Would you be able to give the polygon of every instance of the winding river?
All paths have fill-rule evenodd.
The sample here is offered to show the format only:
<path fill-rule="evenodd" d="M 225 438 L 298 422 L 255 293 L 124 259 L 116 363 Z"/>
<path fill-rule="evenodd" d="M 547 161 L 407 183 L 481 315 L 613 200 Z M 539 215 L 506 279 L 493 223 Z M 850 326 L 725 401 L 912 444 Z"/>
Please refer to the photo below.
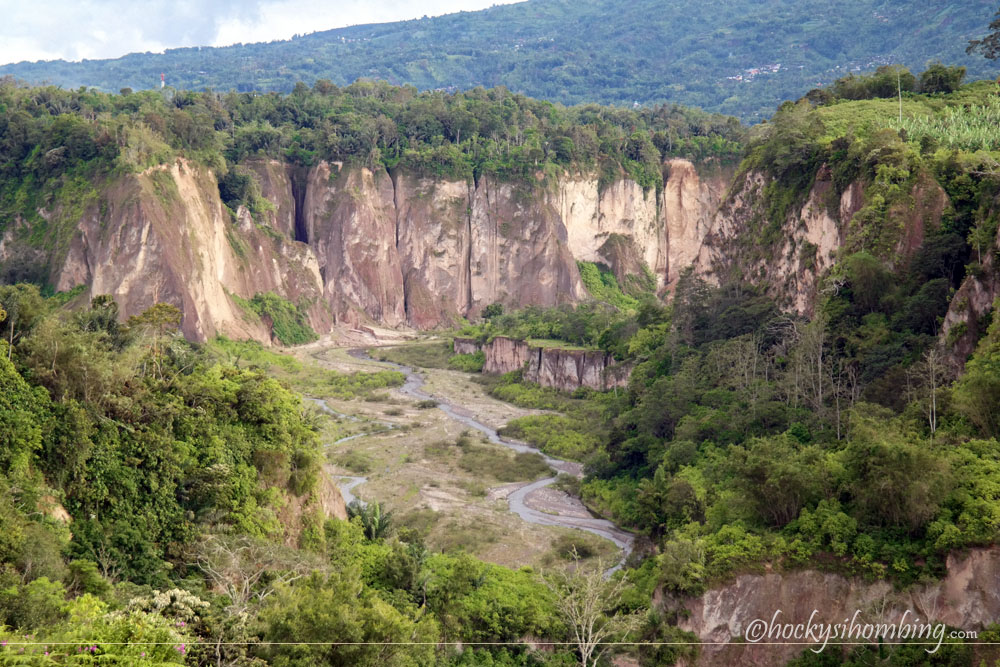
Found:
<path fill-rule="evenodd" d="M 402 392 L 418 400 L 432 400 L 437 403 L 437 407 L 453 420 L 482 433 L 492 442 L 520 453 L 532 453 L 540 455 L 554 472 L 582 477 L 582 464 L 554 458 L 525 443 L 501 437 L 494 429 L 478 421 L 466 412 L 438 396 L 430 394 L 423 390 L 424 380 L 412 368 L 391 362 L 374 360 L 362 348 L 348 350 L 349 355 L 360 360 L 371 361 L 389 366 L 402 372 L 406 377 Z M 611 541 L 621 549 L 621 556 L 616 565 L 606 571 L 607 576 L 620 568 L 633 549 L 634 536 L 609 520 L 593 517 L 579 517 L 550 514 L 528 507 L 526 497 L 533 492 L 551 485 L 557 480 L 553 476 L 529 483 L 510 493 L 507 498 L 509 509 L 526 522 L 541 525 L 557 526 L 585 531 Z M 364 477 L 339 476 L 342 481 L 338 484 L 346 504 L 359 499 L 351 492 L 354 488 L 368 480 Z M 366 432 L 344 437 L 329 445 L 332 446 L 352 439 L 390 430 L 398 426 L 387 422 L 376 422 L 386 427 L 381 430 Z M 312 401 L 329 414 L 348 419 L 357 420 L 354 416 L 334 411 L 322 400 L 313 398 Z"/>

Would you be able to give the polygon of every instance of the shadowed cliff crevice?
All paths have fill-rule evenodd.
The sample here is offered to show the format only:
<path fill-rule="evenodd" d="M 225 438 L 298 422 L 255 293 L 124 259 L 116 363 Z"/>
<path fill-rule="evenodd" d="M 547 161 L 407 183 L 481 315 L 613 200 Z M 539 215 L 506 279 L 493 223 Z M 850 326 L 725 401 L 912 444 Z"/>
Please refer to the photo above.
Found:
<path fill-rule="evenodd" d="M 294 167 L 290 172 L 290 179 L 294 205 L 294 230 L 295 240 L 307 244 L 309 243 L 309 236 L 305 218 L 305 204 L 308 176 L 307 168 L 303 167 Z"/>

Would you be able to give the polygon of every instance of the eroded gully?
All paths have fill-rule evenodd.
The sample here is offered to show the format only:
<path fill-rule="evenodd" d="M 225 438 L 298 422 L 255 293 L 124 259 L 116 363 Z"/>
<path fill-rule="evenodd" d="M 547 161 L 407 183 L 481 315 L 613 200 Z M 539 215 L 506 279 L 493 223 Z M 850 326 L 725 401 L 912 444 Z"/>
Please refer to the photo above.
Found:
<path fill-rule="evenodd" d="M 424 381 L 412 368 L 391 362 L 374 360 L 362 348 L 350 349 L 348 354 L 357 359 L 386 365 L 402 372 L 407 378 L 400 391 L 418 400 L 431 400 L 437 402 L 437 407 L 451 419 L 483 434 L 492 442 L 520 453 L 532 453 L 540 455 L 554 472 L 583 477 L 581 464 L 551 457 L 525 443 L 501 437 L 494 429 L 479 421 L 465 411 L 453 405 L 442 397 L 428 393 L 423 389 Z M 611 541 L 621 549 L 621 556 L 616 565 L 605 572 L 609 575 L 620 568 L 633 548 L 633 535 L 608 520 L 594 517 L 585 517 L 550 514 L 534 509 L 526 504 L 526 498 L 532 493 L 553 484 L 557 478 L 553 476 L 526 484 L 507 496 L 509 510 L 526 522 L 541 525 L 556 526 L 585 531 Z M 351 490 L 367 481 L 366 477 L 338 476 L 341 481 L 338 485 L 347 504 L 357 499 Z M 389 422 L 376 422 L 385 428 L 344 437 L 330 444 L 332 446 L 357 438 L 390 430 L 397 427 Z M 358 418 L 331 410 L 322 399 L 310 399 L 327 413 L 353 420 Z"/>

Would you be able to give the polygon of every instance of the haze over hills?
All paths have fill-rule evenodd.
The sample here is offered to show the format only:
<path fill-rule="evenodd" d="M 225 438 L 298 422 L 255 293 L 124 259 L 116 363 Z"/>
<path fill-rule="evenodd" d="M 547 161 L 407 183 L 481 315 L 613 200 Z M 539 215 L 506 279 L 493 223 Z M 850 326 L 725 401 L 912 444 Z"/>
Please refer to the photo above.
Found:
<path fill-rule="evenodd" d="M 463 89 L 503 85 L 515 91 L 561 103 L 641 104 L 666 101 L 701 107 L 754 121 L 769 117 L 778 104 L 854 70 L 868 70 L 882 64 L 900 62 L 918 72 L 931 60 L 968 66 L 970 79 L 996 76 L 996 64 L 964 53 L 968 40 L 982 35 L 996 7 L 992 0 L 921 2 L 914 0 L 862 0 L 834 5 L 822 0 L 721 1 L 641 0 L 626 5 L 610 0 L 531 0 L 523 3 L 418 20 L 358 26 L 319 32 L 289 40 L 215 48 L 202 47 L 173 49 L 163 54 L 131 54 L 114 60 L 27 62 L 0 66 L 0 72 L 32 82 L 49 82 L 66 87 L 90 86 L 110 91 L 156 87 L 165 72 L 168 85 L 186 89 L 290 91 L 299 80 L 308 84 L 324 78 L 342 86 L 364 76 L 425 89 Z"/>

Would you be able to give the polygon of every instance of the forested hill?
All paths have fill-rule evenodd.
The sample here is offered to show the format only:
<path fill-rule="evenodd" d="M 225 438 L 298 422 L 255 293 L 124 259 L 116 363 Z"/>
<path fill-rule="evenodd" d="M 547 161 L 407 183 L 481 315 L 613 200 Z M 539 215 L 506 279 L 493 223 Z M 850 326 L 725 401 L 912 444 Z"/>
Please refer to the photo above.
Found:
<path fill-rule="evenodd" d="M 994 0 L 859 0 L 835 4 L 822 0 L 638 0 L 626 4 L 613 0 L 531 0 L 522 3 L 439 17 L 318 32 L 291 40 L 216 48 L 172 49 L 163 54 L 133 54 L 114 60 L 24 63 L 1 66 L 0 72 L 33 82 L 48 82 L 67 87 L 91 86 L 114 92 L 124 87 L 143 89 L 158 85 L 163 72 L 169 85 L 186 89 L 291 91 L 297 81 L 309 83 L 324 78 L 342 86 L 364 76 L 427 89 L 504 85 L 514 91 L 567 104 L 586 102 L 626 104 L 668 101 L 758 120 L 770 116 L 781 101 L 796 98 L 855 69 L 869 70 L 881 64 L 902 63 L 917 71 L 931 60 L 969 67 L 969 79 L 996 76 L 996 64 L 963 52 L 969 39 L 981 37 L 996 7 Z"/>

